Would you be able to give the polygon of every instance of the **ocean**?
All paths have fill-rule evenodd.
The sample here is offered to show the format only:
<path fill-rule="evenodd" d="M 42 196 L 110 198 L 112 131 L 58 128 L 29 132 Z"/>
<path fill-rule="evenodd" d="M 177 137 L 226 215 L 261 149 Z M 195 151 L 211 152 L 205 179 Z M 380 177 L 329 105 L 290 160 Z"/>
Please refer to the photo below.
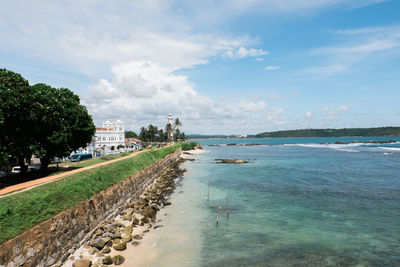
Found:
<path fill-rule="evenodd" d="M 184 177 L 177 181 L 178 186 L 171 198 L 173 204 L 158 213 L 164 227 L 157 229 L 159 240 L 154 244 L 159 250 L 159 256 L 150 266 L 400 266 L 400 137 L 347 137 L 343 138 L 286 138 L 264 139 L 214 139 L 198 140 L 207 152 L 191 156 L 196 161 L 188 161 L 182 166 L 187 169 Z M 380 140 L 397 140 L 395 144 L 333 144 L 337 140 L 342 142 Z M 247 159 L 248 164 L 216 164 L 215 158 Z M 258 143 L 264 145 L 252 146 L 225 146 L 230 143 Z"/>

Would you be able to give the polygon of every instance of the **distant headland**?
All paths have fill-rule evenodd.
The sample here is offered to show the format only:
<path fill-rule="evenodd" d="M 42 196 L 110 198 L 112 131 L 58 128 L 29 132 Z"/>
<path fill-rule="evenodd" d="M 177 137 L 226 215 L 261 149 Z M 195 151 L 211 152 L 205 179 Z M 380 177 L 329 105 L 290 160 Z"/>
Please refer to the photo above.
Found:
<path fill-rule="evenodd" d="M 376 128 L 353 128 L 331 129 L 311 129 L 291 130 L 270 132 L 266 132 L 257 134 L 252 137 L 260 138 L 271 137 L 269 138 L 288 137 L 338 137 L 361 136 L 400 136 L 400 127 L 378 127 Z"/>
<path fill-rule="evenodd" d="M 400 136 L 400 127 L 378 127 L 374 128 L 353 128 L 331 129 L 302 129 L 292 130 L 276 131 L 259 133 L 255 135 L 203 135 L 193 134 L 187 136 L 192 139 L 213 138 L 277 138 L 300 137 L 340 137 L 363 136 Z"/>

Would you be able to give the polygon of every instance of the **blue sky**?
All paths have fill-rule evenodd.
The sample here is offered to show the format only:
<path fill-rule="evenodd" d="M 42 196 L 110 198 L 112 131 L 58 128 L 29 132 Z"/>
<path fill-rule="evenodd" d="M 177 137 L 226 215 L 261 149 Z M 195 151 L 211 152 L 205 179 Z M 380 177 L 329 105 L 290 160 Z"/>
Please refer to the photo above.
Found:
<path fill-rule="evenodd" d="M 400 1 L 378 0 L 291 0 L 172 1 L 151 0 L 143 1 L 77 1 L 73 3 L 69 1 L 4 1 L 0 8 L 0 66 L 22 74 L 31 84 L 43 82 L 56 87 L 67 87 L 79 95 L 98 125 L 106 119 L 121 119 L 126 122 L 126 128 L 137 131 L 143 125 L 154 124 L 163 127 L 169 112 L 181 119 L 185 133 L 220 134 L 250 134 L 284 129 L 399 126 L 400 107 L 397 103 L 400 93 Z"/>

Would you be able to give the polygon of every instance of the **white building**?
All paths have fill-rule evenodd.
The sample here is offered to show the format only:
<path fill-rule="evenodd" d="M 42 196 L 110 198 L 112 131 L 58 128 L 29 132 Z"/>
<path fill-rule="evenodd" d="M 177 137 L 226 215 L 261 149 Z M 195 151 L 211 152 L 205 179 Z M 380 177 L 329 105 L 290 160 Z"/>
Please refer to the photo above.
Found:
<path fill-rule="evenodd" d="M 108 121 L 103 122 L 102 127 L 96 127 L 96 132 L 94 137 L 92 143 L 89 144 L 88 148 L 88 152 L 91 153 L 102 150 L 103 152 L 107 152 L 112 150 L 116 150 L 120 146 L 125 147 L 125 131 L 124 122 L 120 121 L 121 120 L 117 120 L 112 122 Z"/>

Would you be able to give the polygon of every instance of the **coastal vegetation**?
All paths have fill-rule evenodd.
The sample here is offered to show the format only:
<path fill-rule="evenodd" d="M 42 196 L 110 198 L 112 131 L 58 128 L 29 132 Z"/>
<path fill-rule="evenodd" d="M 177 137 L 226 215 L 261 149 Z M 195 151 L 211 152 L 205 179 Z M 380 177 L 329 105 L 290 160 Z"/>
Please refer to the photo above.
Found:
<path fill-rule="evenodd" d="M 130 175 L 163 158 L 177 149 L 181 147 L 185 149 L 196 146 L 196 143 L 179 143 L 160 149 L 147 151 L 127 159 L 72 175 L 60 180 L 50 183 L 16 194 L 4 197 L 0 199 L 0 236 L 0 243 L 5 241 L 14 237 L 38 223 L 50 218 L 82 201 L 87 200 L 95 194 L 117 183 Z"/>
<path fill-rule="evenodd" d="M 125 131 L 125 138 L 138 138 L 138 137 L 136 133 L 132 131 Z"/>
<path fill-rule="evenodd" d="M 354 128 L 332 129 L 310 129 L 292 130 L 280 131 L 268 132 L 260 133 L 254 136 L 248 136 L 250 137 L 263 138 L 267 137 L 271 138 L 294 137 L 335 137 L 358 136 L 400 136 L 400 127 L 379 127 L 377 128 Z"/>
<path fill-rule="evenodd" d="M 5 69 L 0 69 L 0 168 L 15 163 L 21 167 L 22 172 L 27 171 L 24 161 L 34 155 L 41 159 L 41 168 L 46 169 L 52 157 L 63 157 L 68 155 L 73 151 L 90 143 L 95 132 L 95 126 L 91 117 L 88 113 L 86 107 L 80 104 L 80 97 L 67 88 L 54 88 L 48 85 L 41 83 L 32 86 L 21 75 Z"/>
<path fill-rule="evenodd" d="M 158 127 L 151 124 L 147 127 L 141 127 L 140 133 L 138 138 L 142 141 L 145 142 L 165 142 L 176 141 L 185 140 L 186 138 L 185 133 L 180 131 L 179 127 L 183 125 L 182 124 L 179 119 L 180 118 L 176 118 L 173 124 L 173 125 L 169 123 L 165 126 L 165 130 L 161 129 L 158 128 Z M 169 131 L 173 133 L 174 140 L 169 140 L 169 134 L 168 136 Z"/>

